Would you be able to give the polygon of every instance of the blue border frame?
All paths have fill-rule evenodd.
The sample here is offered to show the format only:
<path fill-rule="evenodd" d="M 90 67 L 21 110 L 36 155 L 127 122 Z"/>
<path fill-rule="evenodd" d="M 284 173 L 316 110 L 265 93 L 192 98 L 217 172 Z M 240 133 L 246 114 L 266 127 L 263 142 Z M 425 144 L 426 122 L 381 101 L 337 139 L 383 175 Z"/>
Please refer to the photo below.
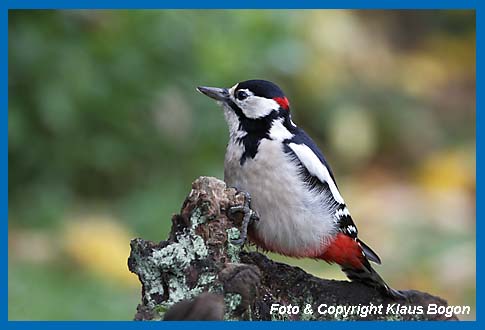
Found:
<path fill-rule="evenodd" d="M 8 321 L 8 160 L 8 9 L 15 9 L 116 9 L 129 8 L 192 9 L 196 8 L 207 9 L 268 9 L 272 8 L 285 9 L 392 9 L 476 9 L 476 45 L 477 61 L 476 131 L 477 199 L 476 218 L 481 218 L 483 212 L 482 201 L 483 177 L 479 172 L 481 160 L 480 154 L 482 134 L 478 128 L 483 127 L 483 116 L 479 110 L 482 100 L 481 93 L 483 89 L 480 84 L 480 75 L 482 68 L 479 60 L 483 43 L 483 34 L 480 21 L 485 18 L 479 0 L 465 0 L 367 0 L 364 4 L 362 0 L 306 0 L 294 1 L 284 0 L 280 1 L 242 0 L 231 1 L 215 0 L 173 0 L 165 1 L 143 0 L 133 1 L 115 0 L 4 0 L 0 2 L 1 32 L 0 37 L 4 46 L 2 54 L 2 78 L 1 99 L 6 109 L 3 113 L 0 122 L 3 128 L 2 132 L 1 147 L 3 151 L 1 165 L 1 179 L 5 184 L 1 192 L 1 213 L 4 220 L 4 248 L 3 252 L 5 269 L 2 273 L 2 281 L 7 284 L 2 287 L 3 317 L 0 321 L 0 327 L 4 329 L 44 328 L 63 329 L 106 328 L 121 329 L 136 328 L 153 329 L 179 327 L 198 330 L 202 327 L 238 329 L 268 327 L 282 329 L 305 328 L 314 329 L 324 327 L 368 328 L 376 326 L 375 322 L 252 322 L 174 322 L 166 323 L 152 322 L 94 321 L 89 322 L 77 321 Z M 378 326 L 389 328 L 393 327 L 448 328 L 475 328 L 483 326 L 480 288 L 477 275 L 477 299 L 476 309 L 477 321 L 465 322 L 380 322 Z M 477 249 L 477 274 L 482 274 L 482 267 L 479 262 L 481 255 L 480 229 L 482 225 L 477 221 L 476 231 Z"/>
<path fill-rule="evenodd" d="M 5 0 L 5 7 L 13 9 L 46 9 L 69 8 L 152 8 L 179 9 L 192 9 L 196 8 L 207 9 L 233 9 L 242 8 L 271 9 L 275 8 L 286 9 L 308 8 L 337 9 L 446 9 L 473 9 L 478 7 L 479 0 L 465 0 L 461 1 L 455 0 L 410 0 L 406 1 L 400 0 L 367 0 L 364 4 L 363 0 L 303 0 L 297 1 L 283 0 L 279 1 L 269 0 L 263 2 L 259 0 L 232 1 L 218 0 L 205 0 L 201 1 L 191 0 L 185 0 L 181 1 L 173 0 L 164 1 L 148 0 L 132 1 L 122 0 L 118 1 L 114 0 L 29 0 Z"/>

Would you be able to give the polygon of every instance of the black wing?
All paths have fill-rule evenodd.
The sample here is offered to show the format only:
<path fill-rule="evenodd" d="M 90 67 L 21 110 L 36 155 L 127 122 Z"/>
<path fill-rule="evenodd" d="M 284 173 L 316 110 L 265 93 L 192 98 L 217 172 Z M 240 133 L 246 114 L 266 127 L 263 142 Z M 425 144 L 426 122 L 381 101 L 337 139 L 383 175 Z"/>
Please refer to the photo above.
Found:
<path fill-rule="evenodd" d="M 312 190 L 317 190 L 317 192 L 323 196 L 322 199 L 328 208 L 335 213 L 335 220 L 338 225 L 341 232 L 349 236 L 357 241 L 363 252 L 369 260 L 379 264 L 381 263 L 380 259 L 376 253 L 361 240 L 357 238 L 358 232 L 357 228 L 342 198 L 338 200 L 330 188 L 331 182 L 338 189 L 333 173 L 329 165 L 326 161 L 322 153 L 310 137 L 302 130 L 299 130 L 291 139 L 284 140 L 284 151 L 288 154 L 292 156 L 294 161 L 299 165 L 302 178 Z M 298 145 L 303 145 L 307 147 L 307 151 L 313 154 L 319 160 L 311 161 L 310 159 L 315 157 L 300 157 L 290 145 L 292 143 Z M 321 175 L 316 174 L 318 166 L 324 166 L 328 172 L 327 180 Z M 316 162 L 320 162 L 320 164 L 313 164 Z"/>

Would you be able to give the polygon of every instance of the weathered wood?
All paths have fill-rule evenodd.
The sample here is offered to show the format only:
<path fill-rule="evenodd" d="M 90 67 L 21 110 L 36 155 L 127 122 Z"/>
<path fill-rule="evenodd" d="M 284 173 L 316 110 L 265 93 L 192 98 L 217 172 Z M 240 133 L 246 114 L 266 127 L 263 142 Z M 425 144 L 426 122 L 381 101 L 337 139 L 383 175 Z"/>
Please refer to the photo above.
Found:
<path fill-rule="evenodd" d="M 241 246 L 231 244 L 231 239 L 238 239 L 241 217 L 230 218 L 227 211 L 230 207 L 243 204 L 245 197 L 232 188 L 227 188 L 224 182 L 214 178 L 201 177 L 193 183 L 191 192 L 184 202 L 180 214 L 172 217 L 172 228 L 168 240 L 156 243 L 137 238 L 131 241 L 131 254 L 128 261 L 129 269 L 138 276 L 142 285 L 142 299 L 135 316 L 135 320 L 176 319 L 222 319 L 231 320 L 363 320 L 457 320 L 456 315 L 427 315 L 428 304 L 447 306 L 446 300 L 418 291 L 408 291 L 409 301 L 395 301 L 372 288 L 359 283 L 321 279 L 311 275 L 299 268 L 276 262 L 257 252 L 243 252 Z M 299 311 L 295 314 L 280 314 L 270 310 L 273 304 L 298 306 Z M 342 314 L 330 313 L 331 309 L 338 307 Z M 348 309 L 354 306 L 352 314 L 345 313 L 343 305 Z M 318 312 L 319 305 L 321 311 L 327 310 L 326 315 Z M 203 295 L 204 291 L 212 293 Z"/>

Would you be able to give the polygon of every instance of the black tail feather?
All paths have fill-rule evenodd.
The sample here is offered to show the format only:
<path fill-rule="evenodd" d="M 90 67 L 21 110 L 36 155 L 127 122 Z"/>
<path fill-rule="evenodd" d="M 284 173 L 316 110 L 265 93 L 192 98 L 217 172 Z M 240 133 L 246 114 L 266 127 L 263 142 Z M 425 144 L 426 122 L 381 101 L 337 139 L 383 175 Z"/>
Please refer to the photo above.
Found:
<path fill-rule="evenodd" d="M 406 295 L 403 291 L 396 290 L 390 287 L 371 266 L 366 259 L 362 268 L 358 269 L 356 268 L 342 267 L 342 271 L 346 274 L 348 278 L 352 281 L 360 282 L 364 284 L 375 288 L 384 293 L 388 296 L 394 299 L 407 299 Z"/>
<path fill-rule="evenodd" d="M 357 243 L 358 243 L 365 255 L 367 259 L 378 264 L 381 264 L 381 261 L 378 255 L 366 244 L 362 241 L 360 239 L 356 238 Z"/>

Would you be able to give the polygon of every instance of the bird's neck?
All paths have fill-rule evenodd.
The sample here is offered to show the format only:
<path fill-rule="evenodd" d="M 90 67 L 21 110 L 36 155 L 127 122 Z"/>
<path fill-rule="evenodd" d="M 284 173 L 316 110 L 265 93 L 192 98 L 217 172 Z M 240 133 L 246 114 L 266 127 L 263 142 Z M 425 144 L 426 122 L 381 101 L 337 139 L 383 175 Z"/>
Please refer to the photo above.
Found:
<path fill-rule="evenodd" d="M 296 125 L 291 124 L 291 119 L 279 116 L 272 119 L 264 118 L 256 120 L 244 121 L 239 122 L 238 129 L 230 134 L 231 137 L 229 143 L 233 145 L 237 148 L 242 148 L 242 155 L 240 161 L 242 166 L 247 159 L 255 158 L 261 141 L 265 139 L 277 142 L 282 142 L 291 139 L 295 134 Z"/>

